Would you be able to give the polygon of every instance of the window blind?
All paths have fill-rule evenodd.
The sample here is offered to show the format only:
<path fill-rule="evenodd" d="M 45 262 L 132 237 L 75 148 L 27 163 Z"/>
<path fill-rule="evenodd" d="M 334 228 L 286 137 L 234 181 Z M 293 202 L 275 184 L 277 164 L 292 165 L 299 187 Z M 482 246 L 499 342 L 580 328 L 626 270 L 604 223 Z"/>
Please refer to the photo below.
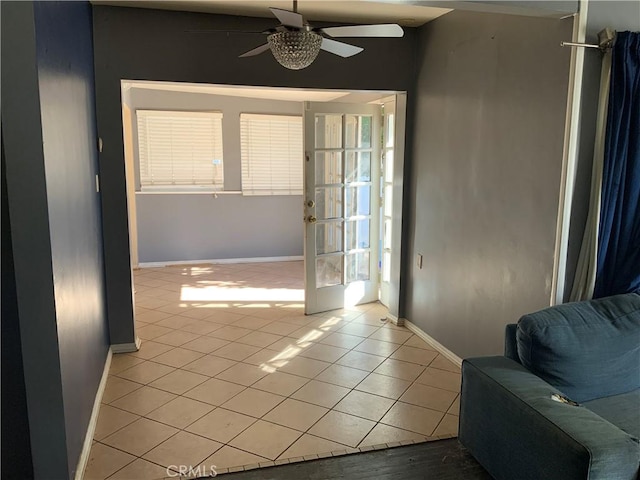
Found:
<path fill-rule="evenodd" d="M 242 186 L 243 195 L 303 195 L 303 136 L 302 117 L 296 116 L 249 114 L 241 114 L 240 118 L 241 130 L 241 142 Z"/>
<path fill-rule="evenodd" d="M 153 111 L 137 110 L 137 117 L 139 152 L 140 180 L 143 189 L 172 189 L 189 188 L 222 190 L 224 185 L 222 130 L 222 113 L 217 112 Z"/>

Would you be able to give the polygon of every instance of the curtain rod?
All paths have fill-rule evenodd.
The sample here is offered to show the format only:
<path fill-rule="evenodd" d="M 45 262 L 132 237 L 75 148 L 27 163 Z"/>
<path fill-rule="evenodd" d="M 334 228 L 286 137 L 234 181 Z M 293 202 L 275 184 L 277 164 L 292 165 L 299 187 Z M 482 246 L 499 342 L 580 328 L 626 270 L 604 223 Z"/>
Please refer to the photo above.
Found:
<path fill-rule="evenodd" d="M 568 42 L 563 41 L 560 45 L 563 47 L 567 46 L 572 47 L 596 48 L 599 49 L 608 48 L 607 46 L 603 47 L 599 46 L 601 45 L 580 43 Z"/>
<path fill-rule="evenodd" d="M 569 42 L 560 42 L 562 47 L 566 46 L 573 47 L 592 48 L 596 48 L 604 52 L 609 49 L 612 48 L 616 33 L 614 29 L 606 28 L 598 33 L 599 44 L 592 44 Z"/>

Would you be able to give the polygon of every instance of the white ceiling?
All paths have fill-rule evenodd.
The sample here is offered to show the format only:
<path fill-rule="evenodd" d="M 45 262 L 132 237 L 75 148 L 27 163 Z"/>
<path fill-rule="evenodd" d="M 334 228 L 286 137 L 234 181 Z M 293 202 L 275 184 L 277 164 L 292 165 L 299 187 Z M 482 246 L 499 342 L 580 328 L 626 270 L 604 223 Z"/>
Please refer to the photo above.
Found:
<path fill-rule="evenodd" d="M 326 102 L 335 101 L 343 103 L 381 103 L 382 99 L 394 93 L 392 92 L 327 90 L 301 89 L 273 87 L 254 87 L 200 84 L 181 82 L 134 81 L 122 80 L 123 100 L 127 103 L 127 91 L 132 88 L 206 94 L 288 101 L 301 102 L 305 101 Z"/>
<path fill-rule="evenodd" d="M 306 20 L 352 23 L 397 23 L 403 26 L 412 27 L 419 26 L 451 11 L 450 9 L 362 0 L 350 0 L 346 1 L 332 0 L 300 0 L 298 4 L 298 11 L 303 14 Z M 274 18 L 268 7 L 274 7 L 287 10 L 292 10 L 293 1 L 272 0 L 122 0 L 92 0 L 92 4 L 157 9 L 176 10 L 246 16 Z"/>

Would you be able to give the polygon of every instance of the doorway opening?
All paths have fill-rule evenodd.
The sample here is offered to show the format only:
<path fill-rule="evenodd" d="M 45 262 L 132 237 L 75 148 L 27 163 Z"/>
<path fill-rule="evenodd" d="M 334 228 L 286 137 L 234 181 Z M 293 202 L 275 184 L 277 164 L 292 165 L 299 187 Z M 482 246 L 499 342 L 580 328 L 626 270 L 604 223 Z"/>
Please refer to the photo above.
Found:
<path fill-rule="evenodd" d="M 397 322 L 400 267 L 400 238 L 405 105 L 406 95 L 402 92 L 348 91 L 232 86 L 122 80 L 122 104 L 132 269 L 172 265 L 250 263 L 284 261 L 304 261 L 303 299 L 306 313 L 315 313 L 380 300 L 389 310 L 389 318 Z M 344 144 L 318 149 L 321 129 Z M 189 156 L 188 166 L 176 165 L 173 158 Z M 326 178 L 315 177 L 322 170 Z"/>

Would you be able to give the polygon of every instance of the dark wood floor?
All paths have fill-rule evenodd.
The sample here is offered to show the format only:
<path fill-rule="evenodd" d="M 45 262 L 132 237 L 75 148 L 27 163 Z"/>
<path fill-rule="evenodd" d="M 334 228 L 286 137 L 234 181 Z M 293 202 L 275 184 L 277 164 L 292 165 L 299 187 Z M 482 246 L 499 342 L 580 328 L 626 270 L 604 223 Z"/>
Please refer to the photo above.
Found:
<path fill-rule="evenodd" d="M 420 479 L 449 480 L 491 480 L 492 478 L 455 439 L 450 439 L 338 457 L 259 469 L 235 473 L 226 474 L 222 477 L 229 480 L 318 480 L 322 479 L 373 480 L 416 480 Z"/>

